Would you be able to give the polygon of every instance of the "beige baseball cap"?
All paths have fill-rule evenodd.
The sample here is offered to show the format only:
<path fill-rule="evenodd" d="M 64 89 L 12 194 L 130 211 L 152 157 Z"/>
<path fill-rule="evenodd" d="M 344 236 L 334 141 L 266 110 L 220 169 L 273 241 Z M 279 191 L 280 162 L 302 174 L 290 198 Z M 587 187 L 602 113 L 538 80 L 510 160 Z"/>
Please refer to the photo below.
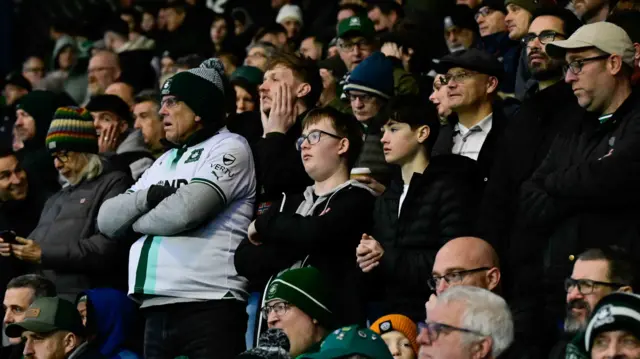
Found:
<path fill-rule="evenodd" d="M 634 61 L 635 49 L 631 40 L 627 33 L 620 27 L 614 24 L 607 22 L 598 22 L 596 23 L 588 24 L 581 27 L 576 31 L 566 40 L 557 41 L 547 44 L 546 51 L 550 56 L 563 58 L 568 50 L 595 47 L 604 52 L 621 56 L 623 62 L 634 68 Z"/>

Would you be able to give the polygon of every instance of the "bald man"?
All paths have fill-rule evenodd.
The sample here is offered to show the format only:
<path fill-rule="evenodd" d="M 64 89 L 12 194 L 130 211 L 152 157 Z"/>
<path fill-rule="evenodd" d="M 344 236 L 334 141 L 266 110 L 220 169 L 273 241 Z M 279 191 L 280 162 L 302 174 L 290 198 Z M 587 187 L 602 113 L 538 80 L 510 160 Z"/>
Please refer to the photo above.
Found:
<path fill-rule="evenodd" d="M 117 81 L 121 74 L 120 62 L 117 54 L 107 50 L 101 50 L 91 57 L 88 67 L 88 95 L 93 96 L 105 93 L 106 88 L 113 83 Z"/>
<path fill-rule="evenodd" d="M 134 102 L 134 96 L 135 96 L 133 87 L 129 84 L 124 82 L 114 82 L 105 89 L 105 94 L 115 95 L 119 97 L 128 104 L 130 108 L 133 108 Z"/>
<path fill-rule="evenodd" d="M 461 237 L 449 241 L 439 250 L 436 256 L 429 285 L 438 295 L 451 286 L 462 285 L 474 286 L 496 292 L 499 287 L 501 276 L 499 261 L 497 254 L 491 245 L 487 242 L 479 238 L 471 237 Z"/>

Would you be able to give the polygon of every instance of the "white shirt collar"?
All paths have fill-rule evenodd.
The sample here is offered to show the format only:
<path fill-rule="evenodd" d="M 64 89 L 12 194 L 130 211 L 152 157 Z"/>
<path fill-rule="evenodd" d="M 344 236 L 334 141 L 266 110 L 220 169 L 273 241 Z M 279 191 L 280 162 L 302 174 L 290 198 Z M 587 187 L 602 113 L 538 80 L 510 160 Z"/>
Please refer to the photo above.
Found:
<path fill-rule="evenodd" d="M 487 133 L 489 133 L 492 127 L 492 113 L 488 115 L 482 120 L 474 126 L 472 127 L 475 128 L 480 128 L 482 132 Z M 466 134 L 469 130 L 469 129 L 459 122 L 456 125 L 456 130 L 458 130 L 461 135 L 462 135 Z"/>

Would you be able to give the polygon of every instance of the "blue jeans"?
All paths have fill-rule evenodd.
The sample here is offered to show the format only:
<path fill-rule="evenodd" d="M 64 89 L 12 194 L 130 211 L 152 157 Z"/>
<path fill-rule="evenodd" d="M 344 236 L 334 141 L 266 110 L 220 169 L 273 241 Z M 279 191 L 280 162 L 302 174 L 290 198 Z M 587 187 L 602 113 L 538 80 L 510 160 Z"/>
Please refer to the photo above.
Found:
<path fill-rule="evenodd" d="M 247 322 L 246 303 L 234 300 L 213 300 L 204 302 L 182 303 L 163 306 L 156 306 L 143 309 L 143 313 L 145 317 L 144 354 L 145 359 L 172 359 L 178 356 L 185 356 L 191 359 L 232 359 L 245 350 L 245 334 Z"/>

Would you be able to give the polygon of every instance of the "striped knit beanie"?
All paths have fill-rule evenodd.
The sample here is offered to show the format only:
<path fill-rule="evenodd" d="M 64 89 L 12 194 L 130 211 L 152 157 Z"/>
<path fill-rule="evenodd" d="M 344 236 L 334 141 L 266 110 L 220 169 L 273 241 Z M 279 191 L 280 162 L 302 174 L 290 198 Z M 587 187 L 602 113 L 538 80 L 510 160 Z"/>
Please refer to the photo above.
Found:
<path fill-rule="evenodd" d="M 173 95 L 179 100 L 184 102 L 194 113 L 202 119 L 202 123 L 206 126 L 217 125 L 216 127 L 221 127 L 225 119 L 225 88 L 223 80 L 224 72 L 224 67 L 218 58 L 211 58 L 203 62 L 199 67 L 178 73 L 169 78 L 164 84 L 161 90 L 161 96 Z"/>
<path fill-rule="evenodd" d="M 409 318 L 403 315 L 397 314 L 392 314 L 381 317 L 371 325 L 370 329 L 376 333 L 382 335 L 391 332 L 396 331 L 404 335 L 409 341 L 415 354 L 417 355 L 419 351 L 419 346 L 417 342 L 418 329 L 416 324 Z"/>
<path fill-rule="evenodd" d="M 265 303 L 277 300 L 281 300 L 290 303 L 298 308 L 310 317 L 317 320 L 324 328 L 332 328 L 334 318 L 329 306 L 330 297 L 329 292 L 329 286 L 321 272 L 317 269 L 312 267 L 301 268 L 288 270 L 282 273 L 275 279 L 270 284 L 266 294 Z"/>
<path fill-rule="evenodd" d="M 85 153 L 98 153 L 98 137 L 93 122 L 93 118 L 86 109 L 77 107 L 61 107 L 56 110 L 45 141 L 46 147 L 50 152 L 54 152 L 64 150 Z"/>
<path fill-rule="evenodd" d="M 626 331 L 632 334 L 636 339 L 640 340 L 640 295 L 622 292 L 615 292 L 606 296 L 598 302 L 589 321 L 584 338 L 584 343 L 586 350 L 590 353 L 592 349 L 594 341 L 598 334 L 605 332 L 618 331 Z"/>

